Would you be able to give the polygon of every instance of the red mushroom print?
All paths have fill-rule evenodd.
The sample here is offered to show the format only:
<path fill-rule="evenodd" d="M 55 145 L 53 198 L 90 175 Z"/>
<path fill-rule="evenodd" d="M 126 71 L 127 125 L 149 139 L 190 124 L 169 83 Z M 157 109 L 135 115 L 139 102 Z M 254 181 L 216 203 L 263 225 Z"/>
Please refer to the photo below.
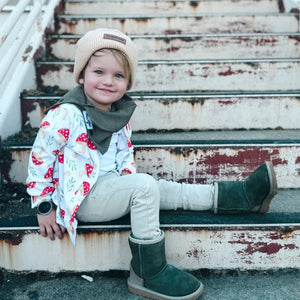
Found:
<path fill-rule="evenodd" d="M 129 138 L 127 136 L 127 143 L 129 148 L 132 148 L 132 144 Z"/>
<path fill-rule="evenodd" d="M 59 182 L 59 179 L 57 178 L 53 178 L 52 183 L 53 181 L 54 186 L 55 185 Z"/>
<path fill-rule="evenodd" d="M 67 141 L 68 141 L 70 132 L 69 129 L 65 128 L 61 129 L 60 129 L 56 132 L 58 132 L 59 140 L 56 142 L 60 145 L 61 145 Z"/>
<path fill-rule="evenodd" d="M 43 191 L 41 195 L 41 196 L 51 193 L 54 189 L 54 187 L 48 186 L 50 187 L 46 187 Z"/>
<path fill-rule="evenodd" d="M 129 131 L 131 130 L 131 127 L 129 123 L 126 125 L 126 130 Z"/>
<path fill-rule="evenodd" d="M 60 209 L 60 212 L 63 219 L 65 216 L 65 211 L 62 209 Z"/>
<path fill-rule="evenodd" d="M 88 148 L 92 150 L 97 150 L 97 149 L 91 139 L 89 138 L 87 142 Z"/>
<path fill-rule="evenodd" d="M 76 142 L 79 146 L 79 153 L 84 153 L 86 152 L 87 140 L 88 137 L 86 133 L 82 133 L 76 140 Z"/>
<path fill-rule="evenodd" d="M 79 191 L 82 196 L 86 196 L 90 190 L 90 184 L 88 182 L 84 181 L 80 187 L 75 193 L 76 195 L 78 192 Z"/>
<path fill-rule="evenodd" d="M 52 177 L 53 173 L 53 169 L 54 168 L 50 167 L 44 176 L 45 179 L 48 179 Z"/>
<path fill-rule="evenodd" d="M 75 217 L 75 216 L 79 207 L 79 205 L 77 205 L 74 210 L 71 217 L 70 222 L 72 222 L 73 224 Z"/>
<path fill-rule="evenodd" d="M 44 121 L 43 124 L 42 122 L 39 128 L 40 128 L 40 131 L 42 139 L 45 139 L 45 132 L 44 134 L 45 129 L 49 128 L 50 127 L 50 123 L 48 121 Z"/>
<path fill-rule="evenodd" d="M 42 158 L 39 157 L 37 153 L 33 152 L 32 153 L 32 161 L 34 165 L 39 165 L 43 164 L 43 162 Z"/>
<path fill-rule="evenodd" d="M 60 105 L 56 106 L 55 107 L 50 110 L 53 111 L 59 108 L 59 106 Z"/>
<path fill-rule="evenodd" d="M 88 178 L 92 172 L 94 168 L 94 167 L 89 164 L 84 165 L 86 166 L 86 171 Z"/>
<path fill-rule="evenodd" d="M 59 154 L 60 150 L 53 150 L 52 153 L 53 155 L 57 156 Z"/>
<path fill-rule="evenodd" d="M 60 154 L 58 157 L 58 159 L 59 163 L 63 164 L 64 162 L 64 154 Z"/>
<path fill-rule="evenodd" d="M 28 189 L 31 189 L 35 187 L 36 186 L 36 182 L 31 182 L 27 185 Z"/>

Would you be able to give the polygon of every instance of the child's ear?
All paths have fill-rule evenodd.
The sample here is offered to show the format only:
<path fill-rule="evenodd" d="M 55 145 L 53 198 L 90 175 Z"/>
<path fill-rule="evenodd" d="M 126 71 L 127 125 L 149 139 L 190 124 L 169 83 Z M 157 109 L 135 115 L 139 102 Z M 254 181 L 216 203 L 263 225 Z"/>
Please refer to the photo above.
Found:
<path fill-rule="evenodd" d="M 84 79 L 82 78 L 80 78 L 79 81 L 80 84 L 84 84 Z"/>

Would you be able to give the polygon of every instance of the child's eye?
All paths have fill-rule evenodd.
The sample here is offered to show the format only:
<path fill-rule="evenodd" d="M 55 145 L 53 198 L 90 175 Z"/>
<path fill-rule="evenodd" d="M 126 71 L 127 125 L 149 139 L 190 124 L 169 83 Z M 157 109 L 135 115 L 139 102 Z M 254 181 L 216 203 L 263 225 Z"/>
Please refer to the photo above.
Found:
<path fill-rule="evenodd" d="M 99 75 L 102 75 L 103 73 L 104 72 L 100 70 L 96 70 L 95 73 Z"/>
<path fill-rule="evenodd" d="M 116 74 L 116 76 L 115 74 L 116 78 L 124 78 L 124 75 L 120 74 Z"/>

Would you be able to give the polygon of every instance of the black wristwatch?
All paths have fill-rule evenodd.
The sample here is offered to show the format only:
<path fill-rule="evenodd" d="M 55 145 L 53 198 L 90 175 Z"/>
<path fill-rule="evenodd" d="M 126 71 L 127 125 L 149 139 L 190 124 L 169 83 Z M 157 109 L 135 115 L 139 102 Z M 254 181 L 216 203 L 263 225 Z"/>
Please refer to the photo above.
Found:
<path fill-rule="evenodd" d="M 54 206 L 53 202 L 51 201 L 44 201 L 40 203 L 36 208 L 37 214 L 44 215 L 48 215 L 53 210 Z"/>

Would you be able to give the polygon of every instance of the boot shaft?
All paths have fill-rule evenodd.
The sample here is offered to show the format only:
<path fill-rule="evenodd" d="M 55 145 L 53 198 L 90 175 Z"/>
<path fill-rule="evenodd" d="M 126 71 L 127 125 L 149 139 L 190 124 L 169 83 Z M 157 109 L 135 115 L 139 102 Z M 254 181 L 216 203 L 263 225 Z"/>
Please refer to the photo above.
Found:
<path fill-rule="evenodd" d="M 136 239 L 129 235 L 129 243 L 132 255 L 131 265 L 135 273 L 140 277 L 144 279 L 149 279 L 154 277 L 167 265 L 165 251 L 165 242 L 164 235 L 163 232 L 158 239 L 154 240 L 142 240 Z"/>

